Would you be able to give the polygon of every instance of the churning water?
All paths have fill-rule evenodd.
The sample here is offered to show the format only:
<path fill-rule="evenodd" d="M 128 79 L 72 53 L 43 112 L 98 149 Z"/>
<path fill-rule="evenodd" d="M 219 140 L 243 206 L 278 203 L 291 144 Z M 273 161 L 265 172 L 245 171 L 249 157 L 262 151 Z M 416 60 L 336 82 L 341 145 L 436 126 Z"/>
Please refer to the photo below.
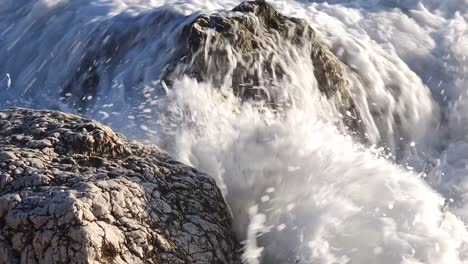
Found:
<path fill-rule="evenodd" d="M 318 92 L 312 64 L 301 48 L 271 42 L 269 51 L 284 68 L 287 79 L 279 79 L 260 89 L 285 99 L 291 104 L 279 114 L 259 102 L 241 101 L 233 95 L 229 85 L 200 82 L 183 75 L 169 88 L 159 79 L 177 46 L 179 31 L 198 14 L 230 10 L 240 2 L 231 0 L 87 0 L 0 0 L 0 109 L 14 106 L 59 109 L 98 119 L 131 138 L 160 145 L 178 159 L 213 176 L 225 195 L 233 214 L 236 232 L 244 244 L 244 260 L 248 263 L 468 263 L 468 51 L 468 0 L 347 0 L 314 1 L 270 0 L 271 4 L 283 14 L 304 19 L 319 32 L 321 38 L 351 70 L 348 77 L 369 144 L 363 144 L 343 129 L 335 103 Z M 97 73 L 98 85 L 93 96 L 79 94 L 80 78 L 87 71 Z M 231 50 L 231 62 L 237 62 L 236 52 Z"/>

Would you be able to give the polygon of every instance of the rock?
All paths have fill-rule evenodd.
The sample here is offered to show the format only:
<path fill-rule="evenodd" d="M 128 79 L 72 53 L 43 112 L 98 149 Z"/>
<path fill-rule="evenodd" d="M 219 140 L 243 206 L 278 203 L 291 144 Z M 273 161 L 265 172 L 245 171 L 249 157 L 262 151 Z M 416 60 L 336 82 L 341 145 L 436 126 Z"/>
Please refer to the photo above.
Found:
<path fill-rule="evenodd" d="M 282 88 L 271 89 L 278 85 L 277 80 L 287 80 L 292 79 L 282 60 L 289 55 L 280 52 L 294 52 L 298 50 L 304 50 L 310 58 L 314 68 L 313 73 L 317 81 L 318 89 L 330 99 L 335 99 L 346 125 L 354 130 L 359 130 L 359 115 L 351 96 L 349 84 L 347 80 L 347 66 L 337 58 L 321 40 L 312 27 L 305 21 L 296 18 L 286 17 L 278 12 L 264 0 L 255 0 L 241 3 L 230 12 L 208 15 L 200 15 L 190 23 L 182 30 L 180 43 L 184 44 L 175 61 L 168 69 L 163 78 L 170 86 L 173 80 L 184 75 L 189 75 L 201 81 L 210 81 L 216 85 L 227 84 L 232 87 L 234 94 L 244 100 L 265 100 L 270 107 L 277 108 L 290 104 L 281 98 Z M 258 87 L 266 87 L 268 92 Z M 226 78 L 232 75 L 232 79 Z M 287 47 L 281 51 L 280 48 Z"/>
<path fill-rule="evenodd" d="M 269 108 L 279 109 L 286 108 L 292 104 L 278 80 L 290 82 L 293 78 L 282 60 L 298 50 L 305 50 L 304 56 L 309 57 L 313 68 L 310 73 L 316 77 L 318 90 L 329 99 L 335 100 L 344 122 L 351 130 L 363 132 L 359 114 L 351 95 L 347 78 L 348 67 L 334 55 L 320 39 L 317 33 L 306 21 L 282 15 L 264 0 L 243 2 L 230 11 L 216 14 L 202 14 L 191 21 L 175 10 L 158 10 L 151 13 L 145 13 L 128 20 L 124 27 L 110 26 L 93 35 L 100 36 L 90 40 L 89 48 L 78 65 L 75 75 L 63 84 L 62 101 L 83 114 L 92 110 L 93 103 L 100 97 L 106 97 L 109 91 L 105 91 L 111 83 L 107 72 L 119 71 L 121 64 L 132 59 L 135 47 L 147 49 L 143 44 L 150 39 L 157 39 L 165 43 L 158 54 L 153 54 L 149 61 L 162 61 L 156 65 L 145 64 L 143 68 L 154 69 L 149 72 L 134 73 L 135 77 L 130 78 L 136 82 L 124 88 L 127 103 L 140 105 L 145 99 L 145 80 L 166 85 L 156 85 L 152 96 L 162 97 L 177 78 L 187 75 L 202 81 L 210 81 L 216 86 L 225 85 L 232 88 L 232 92 L 243 100 L 264 101 Z M 179 36 L 165 39 L 168 34 L 157 31 L 167 25 L 173 31 L 178 32 Z M 35 146 L 49 146 L 47 141 L 29 143 Z M 184 21 L 185 25 L 171 25 L 175 21 Z M 282 52 L 288 52 L 291 54 L 279 54 L 280 48 Z M 148 76 L 154 76 L 155 79 L 148 80 Z"/>
<path fill-rule="evenodd" d="M 0 263 L 233 263 L 237 261 L 238 244 L 231 230 L 231 217 L 221 194 L 211 177 L 175 161 L 166 153 L 155 146 L 146 146 L 136 143 L 130 143 L 127 139 L 94 121 L 55 111 L 36 111 L 24 109 L 12 109 L 0 112 L 0 151 L 0 163 L 5 162 L 5 166 L 0 166 Z M 42 147 L 48 147 L 46 156 Z M 16 167 L 10 172 L 9 166 Z M 191 204 L 200 205 L 194 208 Z"/>
<path fill-rule="evenodd" d="M 9 151 L 3 151 L 1 152 L 0 153 L 0 161 L 4 162 L 9 161 L 17 160 L 18 159 L 15 154 Z"/>
<path fill-rule="evenodd" d="M 269 4 L 262 0 L 243 2 L 228 13 L 198 16 L 195 20 L 186 26 L 181 34 L 181 43 L 185 43 L 185 49 L 180 56 L 187 65 L 182 73 L 191 75 L 201 80 L 211 80 L 219 84 L 229 71 L 230 54 L 226 51 L 231 50 L 243 59 L 234 62 L 234 68 L 232 84 L 236 94 L 241 97 L 248 98 L 258 96 L 263 97 L 254 87 L 260 85 L 266 85 L 268 80 L 274 75 L 280 78 L 285 75 L 284 66 L 273 60 L 274 55 L 278 50 L 278 44 L 291 44 L 297 47 L 311 45 L 311 55 L 320 89 L 328 95 L 333 95 L 338 90 L 344 90 L 346 83 L 344 76 L 343 65 L 318 38 L 315 32 L 306 22 L 299 19 L 286 17 L 279 13 Z M 256 66 L 259 61 L 263 64 L 260 72 Z"/>
<path fill-rule="evenodd" d="M 143 70 L 149 65 L 160 60 L 167 54 L 171 54 L 173 41 L 169 41 L 157 46 L 153 52 L 147 52 L 148 45 L 152 45 L 159 40 L 165 42 L 166 33 L 173 31 L 177 32 L 176 28 L 180 26 L 180 21 L 186 16 L 171 8 L 155 8 L 154 10 L 136 15 L 129 15 L 124 12 L 108 20 L 98 22 L 83 41 L 87 44 L 82 46 L 80 60 L 71 61 L 74 73 L 61 80 L 60 100 L 80 113 L 88 113 L 96 102 L 102 103 L 101 99 L 106 97 L 109 91 L 113 90 L 115 84 L 121 84 L 126 102 L 139 102 L 146 97 L 142 94 L 143 86 L 147 86 L 148 77 L 152 80 L 159 77 L 161 69 L 152 67 L 150 76 L 146 76 L 149 72 Z M 120 68 L 134 64 L 133 70 L 135 79 L 125 76 L 123 83 L 118 80 Z M 141 51 L 146 49 L 144 63 L 140 58 L 141 54 L 134 54 Z M 164 61 L 160 67 L 164 67 Z"/>

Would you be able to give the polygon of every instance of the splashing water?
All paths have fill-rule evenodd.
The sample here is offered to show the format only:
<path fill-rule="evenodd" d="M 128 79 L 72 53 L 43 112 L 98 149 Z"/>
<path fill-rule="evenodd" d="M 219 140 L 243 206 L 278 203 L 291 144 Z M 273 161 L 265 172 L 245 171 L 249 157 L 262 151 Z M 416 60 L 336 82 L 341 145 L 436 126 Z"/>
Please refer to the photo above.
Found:
<path fill-rule="evenodd" d="M 158 144 L 178 159 L 212 175 L 224 193 L 234 217 L 234 227 L 241 240 L 245 240 L 244 261 L 253 263 L 468 263 L 467 202 L 468 182 L 468 2 L 463 0 L 435 1 L 310 1 L 275 0 L 270 2 L 283 14 L 304 19 L 318 31 L 322 39 L 349 68 L 348 76 L 353 97 L 359 109 L 371 146 L 360 144 L 337 123 L 336 102 L 328 99 L 318 91 L 312 65 L 301 48 L 284 45 L 276 47 L 274 56 L 284 65 L 289 78 L 275 80 L 276 85 L 262 88 L 288 98 L 292 103 L 281 115 L 258 102 L 238 100 L 226 84 L 219 87 L 209 82 L 201 83 L 186 76 L 175 81 L 170 90 L 159 79 L 177 47 L 178 32 L 199 13 L 209 13 L 233 8 L 239 2 L 227 0 L 211 1 L 114 0 L 68 1 L 57 0 L 23 1 L 3 0 L 0 5 L 0 108 L 23 106 L 38 108 L 57 108 L 96 118 L 131 138 Z M 93 95 L 82 96 L 77 88 L 84 82 L 77 75 L 88 75 L 84 80 L 98 83 Z"/>

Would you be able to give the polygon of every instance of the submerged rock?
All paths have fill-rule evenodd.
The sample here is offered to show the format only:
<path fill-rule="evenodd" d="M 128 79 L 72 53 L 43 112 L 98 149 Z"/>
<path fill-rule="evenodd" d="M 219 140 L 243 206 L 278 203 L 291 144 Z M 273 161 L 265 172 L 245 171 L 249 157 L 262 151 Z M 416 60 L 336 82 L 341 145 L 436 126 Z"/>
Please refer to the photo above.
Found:
<path fill-rule="evenodd" d="M 155 146 L 146 146 L 133 142 L 94 121 L 55 111 L 37 111 L 22 109 L 13 109 L 0 112 L 0 263 L 232 263 L 235 259 L 238 245 L 231 230 L 231 217 L 221 194 L 212 178 L 192 168 L 175 161 L 167 154 Z"/>

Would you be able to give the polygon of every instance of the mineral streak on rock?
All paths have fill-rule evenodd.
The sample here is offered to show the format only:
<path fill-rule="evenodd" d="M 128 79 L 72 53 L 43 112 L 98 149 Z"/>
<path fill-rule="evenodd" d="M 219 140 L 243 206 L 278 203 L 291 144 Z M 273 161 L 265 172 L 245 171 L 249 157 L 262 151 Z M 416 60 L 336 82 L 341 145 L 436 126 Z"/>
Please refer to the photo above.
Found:
<path fill-rule="evenodd" d="M 36 111 L 24 109 L 13 109 L 0 112 L 0 263 L 231 263 L 235 261 L 238 245 L 231 230 L 231 218 L 221 194 L 212 178 L 192 168 L 175 161 L 156 146 L 147 146 L 131 142 L 97 122 L 54 111 Z"/>

